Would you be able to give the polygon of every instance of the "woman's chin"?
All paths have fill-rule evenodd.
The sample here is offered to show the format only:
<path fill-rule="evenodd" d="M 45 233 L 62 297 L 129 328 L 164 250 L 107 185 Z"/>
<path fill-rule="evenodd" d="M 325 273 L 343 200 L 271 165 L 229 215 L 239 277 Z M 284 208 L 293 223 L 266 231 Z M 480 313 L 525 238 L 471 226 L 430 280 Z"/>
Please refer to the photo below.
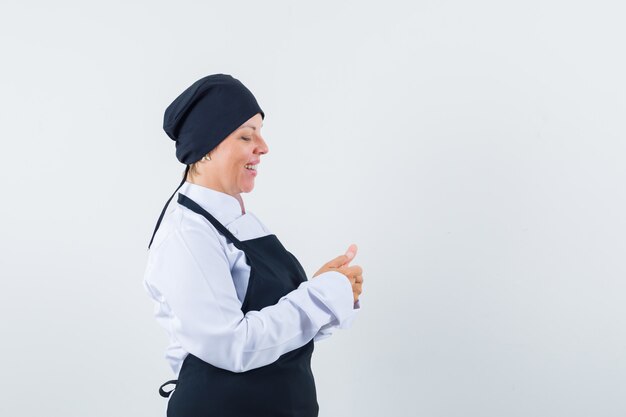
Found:
<path fill-rule="evenodd" d="M 241 189 L 243 193 L 247 193 L 251 192 L 254 188 L 254 182 L 250 183 L 244 183 L 241 188 Z"/>

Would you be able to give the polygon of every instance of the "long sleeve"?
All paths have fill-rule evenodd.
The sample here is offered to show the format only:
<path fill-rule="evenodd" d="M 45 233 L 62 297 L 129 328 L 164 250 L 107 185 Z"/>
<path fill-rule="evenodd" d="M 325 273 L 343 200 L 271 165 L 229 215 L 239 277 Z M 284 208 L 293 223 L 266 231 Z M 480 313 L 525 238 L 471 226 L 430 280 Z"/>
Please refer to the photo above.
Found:
<path fill-rule="evenodd" d="M 323 326 L 314 337 L 314 342 L 318 342 L 328 338 L 329 337 L 334 334 L 334 330 L 338 328 L 337 322 L 332 322 Z M 347 319 L 345 319 L 341 325 L 341 329 L 346 329 L 351 327 L 354 319 L 360 310 L 360 300 L 357 300 L 353 306 L 353 311 L 351 315 L 349 315 Z"/>
<path fill-rule="evenodd" d="M 335 327 L 348 328 L 359 309 L 354 302 L 350 283 L 341 273 L 334 271 L 327 272 L 300 284 L 298 288 L 282 297 L 275 305 L 268 306 L 258 311 L 250 311 L 244 316 L 233 283 L 228 261 L 215 231 L 209 228 L 182 228 L 172 231 L 159 247 L 147 270 L 145 284 L 152 297 L 167 308 L 172 317 L 170 331 L 184 350 L 215 366 L 235 372 L 242 372 L 272 363 L 283 354 L 299 347 L 316 337 L 320 340 L 329 336 Z"/>

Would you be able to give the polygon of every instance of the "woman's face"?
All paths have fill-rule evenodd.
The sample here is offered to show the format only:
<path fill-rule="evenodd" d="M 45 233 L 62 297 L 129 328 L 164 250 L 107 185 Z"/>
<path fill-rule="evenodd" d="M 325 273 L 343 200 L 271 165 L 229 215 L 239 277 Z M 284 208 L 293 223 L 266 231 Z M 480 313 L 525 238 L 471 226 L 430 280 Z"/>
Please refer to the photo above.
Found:
<path fill-rule="evenodd" d="M 254 186 L 261 155 L 269 151 L 267 144 L 261 135 L 261 129 L 263 120 L 261 114 L 257 113 L 241 125 L 238 129 L 233 132 L 209 153 L 211 161 L 203 161 L 202 166 L 203 176 L 209 187 L 234 196 L 252 191 Z M 251 169 L 245 167 L 254 165 Z"/>

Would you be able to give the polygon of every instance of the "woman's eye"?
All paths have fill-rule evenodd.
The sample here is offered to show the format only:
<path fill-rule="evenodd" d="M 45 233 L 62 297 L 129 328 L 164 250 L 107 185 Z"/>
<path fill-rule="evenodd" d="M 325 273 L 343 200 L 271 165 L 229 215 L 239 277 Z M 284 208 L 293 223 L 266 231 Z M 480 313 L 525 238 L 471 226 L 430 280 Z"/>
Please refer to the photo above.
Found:
<path fill-rule="evenodd" d="M 247 141 L 251 140 L 252 139 L 247 137 L 243 137 L 241 138 Z"/>

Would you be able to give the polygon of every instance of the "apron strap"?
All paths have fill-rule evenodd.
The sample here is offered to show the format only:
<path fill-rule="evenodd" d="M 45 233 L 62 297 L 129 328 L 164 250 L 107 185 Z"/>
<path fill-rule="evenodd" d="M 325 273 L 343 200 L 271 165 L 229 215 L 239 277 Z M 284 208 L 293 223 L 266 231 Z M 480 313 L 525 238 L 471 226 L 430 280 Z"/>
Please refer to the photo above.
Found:
<path fill-rule="evenodd" d="M 175 389 L 175 388 L 169 391 L 165 391 L 164 392 L 163 387 L 169 384 L 172 384 L 177 385 L 175 384 L 179 381 L 177 380 L 171 380 L 162 384 L 159 388 L 159 393 L 162 397 L 167 398 L 168 398 Z"/>
<path fill-rule="evenodd" d="M 186 180 L 188 172 L 189 172 L 190 165 L 187 165 L 183 178 L 181 182 L 172 195 L 167 201 L 164 207 L 163 208 L 161 213 L 156 224 L 152 237 L 148 246 L 148 250 L 150 247 L 164 215 L 167 207 L 169 203 L 178 190 L 179 190 Z"/>
<path fill-rule="evenodd" d="M 237 249 L 243 250 L 243 246 L 241 242 L 223 225 L 208 212 L 201 207 L 201 206 L 191 199 L 185 195 L 179 192 L 178 199 L 178 203 L 189 209 L 194 212 L 201 215 L 207 219 L 214 227 L 231 241 Z"/>

